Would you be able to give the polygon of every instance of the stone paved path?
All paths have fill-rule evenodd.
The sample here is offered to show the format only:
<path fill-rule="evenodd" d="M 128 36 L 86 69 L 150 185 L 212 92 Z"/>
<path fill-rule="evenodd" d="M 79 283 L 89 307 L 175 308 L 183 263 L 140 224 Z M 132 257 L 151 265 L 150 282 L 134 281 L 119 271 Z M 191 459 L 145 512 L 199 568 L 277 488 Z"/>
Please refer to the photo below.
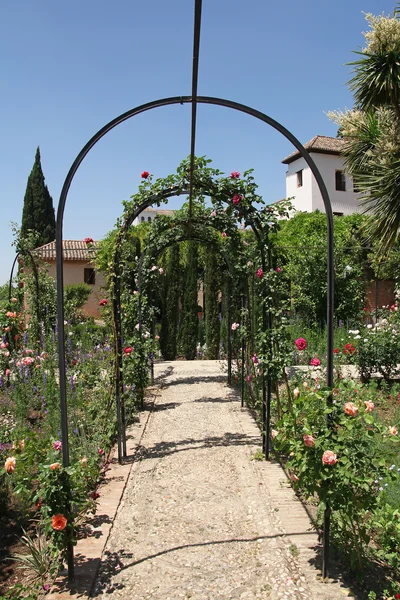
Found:
<path fill-rule="evenodd" d="M 162 363 L 156 366 L 156 373 L 163 388 L 157 400 L 143 437 L 139 460 L 134 464 L 117 517 L 107 544 L 102 566 L 94 588 L 93 596 L 110 595 L 128 600 L 176 600 L 180 599 L 207 600 L 300 598 L 318 600 L 341 598 L 346 591 L 317 582 L 315 572 L 306 574 L 298 558 L 297 539 L 284 536 L 276 508 L 272 504 L 263 479 L 262 463 L 251 461 L 250 457 L 260 442 L 260 436 L 247 411 L 241 410 L 238 398 L 225 384 L 226 378 L 215 361 Z"/>

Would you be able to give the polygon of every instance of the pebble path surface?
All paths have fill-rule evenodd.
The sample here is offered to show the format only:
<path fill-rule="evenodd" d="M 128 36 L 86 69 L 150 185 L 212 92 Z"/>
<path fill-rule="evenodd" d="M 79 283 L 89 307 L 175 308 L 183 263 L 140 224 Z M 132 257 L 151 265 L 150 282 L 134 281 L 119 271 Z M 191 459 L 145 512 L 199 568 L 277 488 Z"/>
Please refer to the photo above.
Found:
<path fill-rule="evenodd" d="M 243 428 L 239 398 L 226 384 L 226 377 L 216 361 L 162 363 L 156 366 L 156 378 L 163 389 L 156 400 L 114 524 L 104 553 L 102 566 L 94 586 L 93 596 L 109 595 L 128 600 L 174 600 L 283 599 L 288 598 L 322 600 L 326 598 L 343 598 L 343 592 L 324 594 L 324 584 L 317 582 L 318 592 L 309 582 L 297 558 L 293 541 L 282 534 L 275 508 L 268 501 L 255 461 L 250 460 L 261 441 L 256 428 L 250 431 Z"/>

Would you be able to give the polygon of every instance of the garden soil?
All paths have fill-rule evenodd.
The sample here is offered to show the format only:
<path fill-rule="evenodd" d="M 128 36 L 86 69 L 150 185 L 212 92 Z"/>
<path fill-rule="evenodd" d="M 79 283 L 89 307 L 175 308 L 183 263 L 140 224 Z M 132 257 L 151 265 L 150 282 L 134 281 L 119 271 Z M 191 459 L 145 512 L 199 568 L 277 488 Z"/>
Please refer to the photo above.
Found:
<path fill-rule="evenodd" d="M 226 386 L 226 377 L 217 361 L 176 361 L 156 364 L 156 384 L 162 389 L 156 400 L 145 431 L 103 556 L 102 565 L 92 592 L 92 597 L 107 596 L 129 600 L 179 600 L 282 599 L 287 598 L 325 600 L 344 598 L 351 595 L 338 581 L 323 583 L 317 579 L 318 572 L 315 566 L 317 537 L 310 530 L 310 524 L 304 509 L 291 490 L 280 466 L 251 459 L 260 449 L 260 433 L 250 412 L 240 407 L 240 399 L 236 391 Z"/>

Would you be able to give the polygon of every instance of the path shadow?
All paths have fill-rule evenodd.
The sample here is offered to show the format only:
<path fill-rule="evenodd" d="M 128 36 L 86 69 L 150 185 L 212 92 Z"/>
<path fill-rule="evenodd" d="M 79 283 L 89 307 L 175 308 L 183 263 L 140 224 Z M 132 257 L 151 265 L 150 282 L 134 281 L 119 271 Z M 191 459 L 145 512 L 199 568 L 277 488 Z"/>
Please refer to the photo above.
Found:
<path fill-rule="evenodd" d="M 124 586 L 120 583 L 116 584 L 111 580 L 118 572 L 122 572 L 148 561 L 182 550 L 233 543 L 259 543 L 260 540 L 266 540 L 280 538 L 298 538 L 304 535 L 309 535 L 309 530 L 304 532 L 286 533 L 279 533 L 267 536 L 259 536 L 248 538 L 233 538 L 188 544 L 184 544 L 165 549 L 159 552 L 142 557 L 124 564 L 124 559 L 129 558 L 133 558 L 133 552 L 126 552 L 124 548 L 116 552 L 105 552 L 101 570 L 101 581 L 92 592 L 91 597 L 97 597 L 103 595 L 104 592 L 110 594 L 117 589 L 122 589 Z M 353 595 L 354 600 L 363 600 L 363 596 Z M 337 580 L 342 587 L 344 585 L 340 577 Z M 321 582 L 321 592 L 323 584 Z"/>
<path fill-rule="evenodd" d="M 161 403 L 155 404 L 153 408 L 153 412 L 157 412 L 166 410 L 170 409 L 174 409 L 182 404 L 179 402 L 167 402 L 165 403 Z"/>
<path fill-rule="evenodd" d="M 252 446 L 260 444 L 260 436 L 252 436 L 241 434 L 227 432 L 220 436 L 212 436 L 199 439 L 189 438 L 177 441 L 165 442 L 160 442 L 150 447 L 141 446 L 138 450 L 138 455 L 139 459 L 146 459 L 161 458 L 175 453 L 192 450 L 206 449 L 223 446 Z"/>
<path fill-rule="evenodd" d="M 194 376 L 185 377 L 174 379 L 176 380 L 166 382 L 168 387 L 178 385 L 184 384 L 189 385 L 193 385 L 201 383 L 210 383 L 215 382 L 224 383 L 228 380 L 226 375 L 211 375 L 209 376 L 202 376 L 204 377 Z"/>

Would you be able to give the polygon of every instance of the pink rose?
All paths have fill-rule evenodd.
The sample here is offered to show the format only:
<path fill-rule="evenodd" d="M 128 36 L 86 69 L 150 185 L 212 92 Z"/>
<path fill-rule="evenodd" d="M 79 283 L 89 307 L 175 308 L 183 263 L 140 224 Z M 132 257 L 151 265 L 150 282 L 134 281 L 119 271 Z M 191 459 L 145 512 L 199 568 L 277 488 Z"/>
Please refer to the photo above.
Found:
<path fill-rule="evenodd" d="M 260 268 L 258 269 L 257 269 L 256 273 L 256 277 L 260 279 L 263 277 L 264 273 L 262 269 Z"/>
<path fill-rule="evenodd" d="M 344 410 L 347 415 L 354 416 L 354 417 L 357 416 L 358 411 L 358 407 L 352 402 L 349 402 L 344 404 Z"/>
<path fill-rule="evenodd" d="M 5 371 L 5 376 L 8 377 L 9 377 L 11 373 L 10 369 L 7 368 Z"/>
<path fill-rule="evenodd" d="M 276 270 L 277 273 L 280 273 L 281 272 L 281 268 L 279 267 L 277 267 Z"/>
<path fill-rule="evenodd" d="M 222 232 L 221 235 L 222 237 L 226 238 L 227 237 L 227 233 L 226 232 Z"/>
<path fill-rule="evenodd" d="M 235 179 L 233 178 L 238 178 L 240 177 L 240 173 L 238 171 L 234 171 L 230 174 L 230 178 Z"/>
<path fill-rule="evenodd" d="M 389 426 L 389 433 L 393 436 L 397 435 L 398 433 L 398 431 L 396 427 L 394 426 Z"/>
<path fill-rule="evenodd" d="M 311 359 L 310 364 L 312 366 L 320 366 L 321 362 L 320 361 L 317 357 L 315 357 Z"/>
<path fill-rule="evenodd" d="M 53 447 L 56 451 L 60 451 L 62 447 L 62 442 L 60 441 L 56 441 L 53 443 Z"/>
<path fill-rule="evenodd" d="M 305 339 L 300 337 L 296 341 L 295 339 L 295 343 L 297 350 L 302 351 L 306 349 L 307 347 L 307 343 Z"/>
<path fill-rule="evenodd" d="M 248 246 L 248 242 L 245 240 L 243 240 L 243 244 L 244 246 Z"/>
<path fill-rule="evenodd" d="M 374 410 L 375 406 L 373 402 L 368 400 L 364 402 L 365 406 L 365 412 L 372 412 Z"/>
<path fill-rule="evenodd" d="M 312 435 L 306 434 L 304 435 L 303 436 L 303 440 L 304 442 L 307 447 L 314 447 L 315 443 L 314 437 Z"/>
<path fill-rule="evenodd" d="M 271 431 L 271 435 L 272 439 L 275 439 L 279 434 L 280 433 L 276 430 L 272 429 Z"/>
<path fill-rule="evenodd" d="M 290 479 L 294 482 L 298 482 L 299 481 L 299 477 L 294 473 L 292 471 L 289 475 Z"/>
<path fill-rule="evenodd" d="M 232 199 L 232 203 L 235 205 L 238 205 L 242 199 L 243 197 L 240 195 L 236 195 L 238 194 L 234 195 Z"/>
<path fill-rule="evenodd" d="M 326 465 L 332 466 L 336 464 L 337 462 L 337 457 L 335 453 L 332 451 L 328 450 L 323 453 L 322 459 L 322 463 Z"/>

